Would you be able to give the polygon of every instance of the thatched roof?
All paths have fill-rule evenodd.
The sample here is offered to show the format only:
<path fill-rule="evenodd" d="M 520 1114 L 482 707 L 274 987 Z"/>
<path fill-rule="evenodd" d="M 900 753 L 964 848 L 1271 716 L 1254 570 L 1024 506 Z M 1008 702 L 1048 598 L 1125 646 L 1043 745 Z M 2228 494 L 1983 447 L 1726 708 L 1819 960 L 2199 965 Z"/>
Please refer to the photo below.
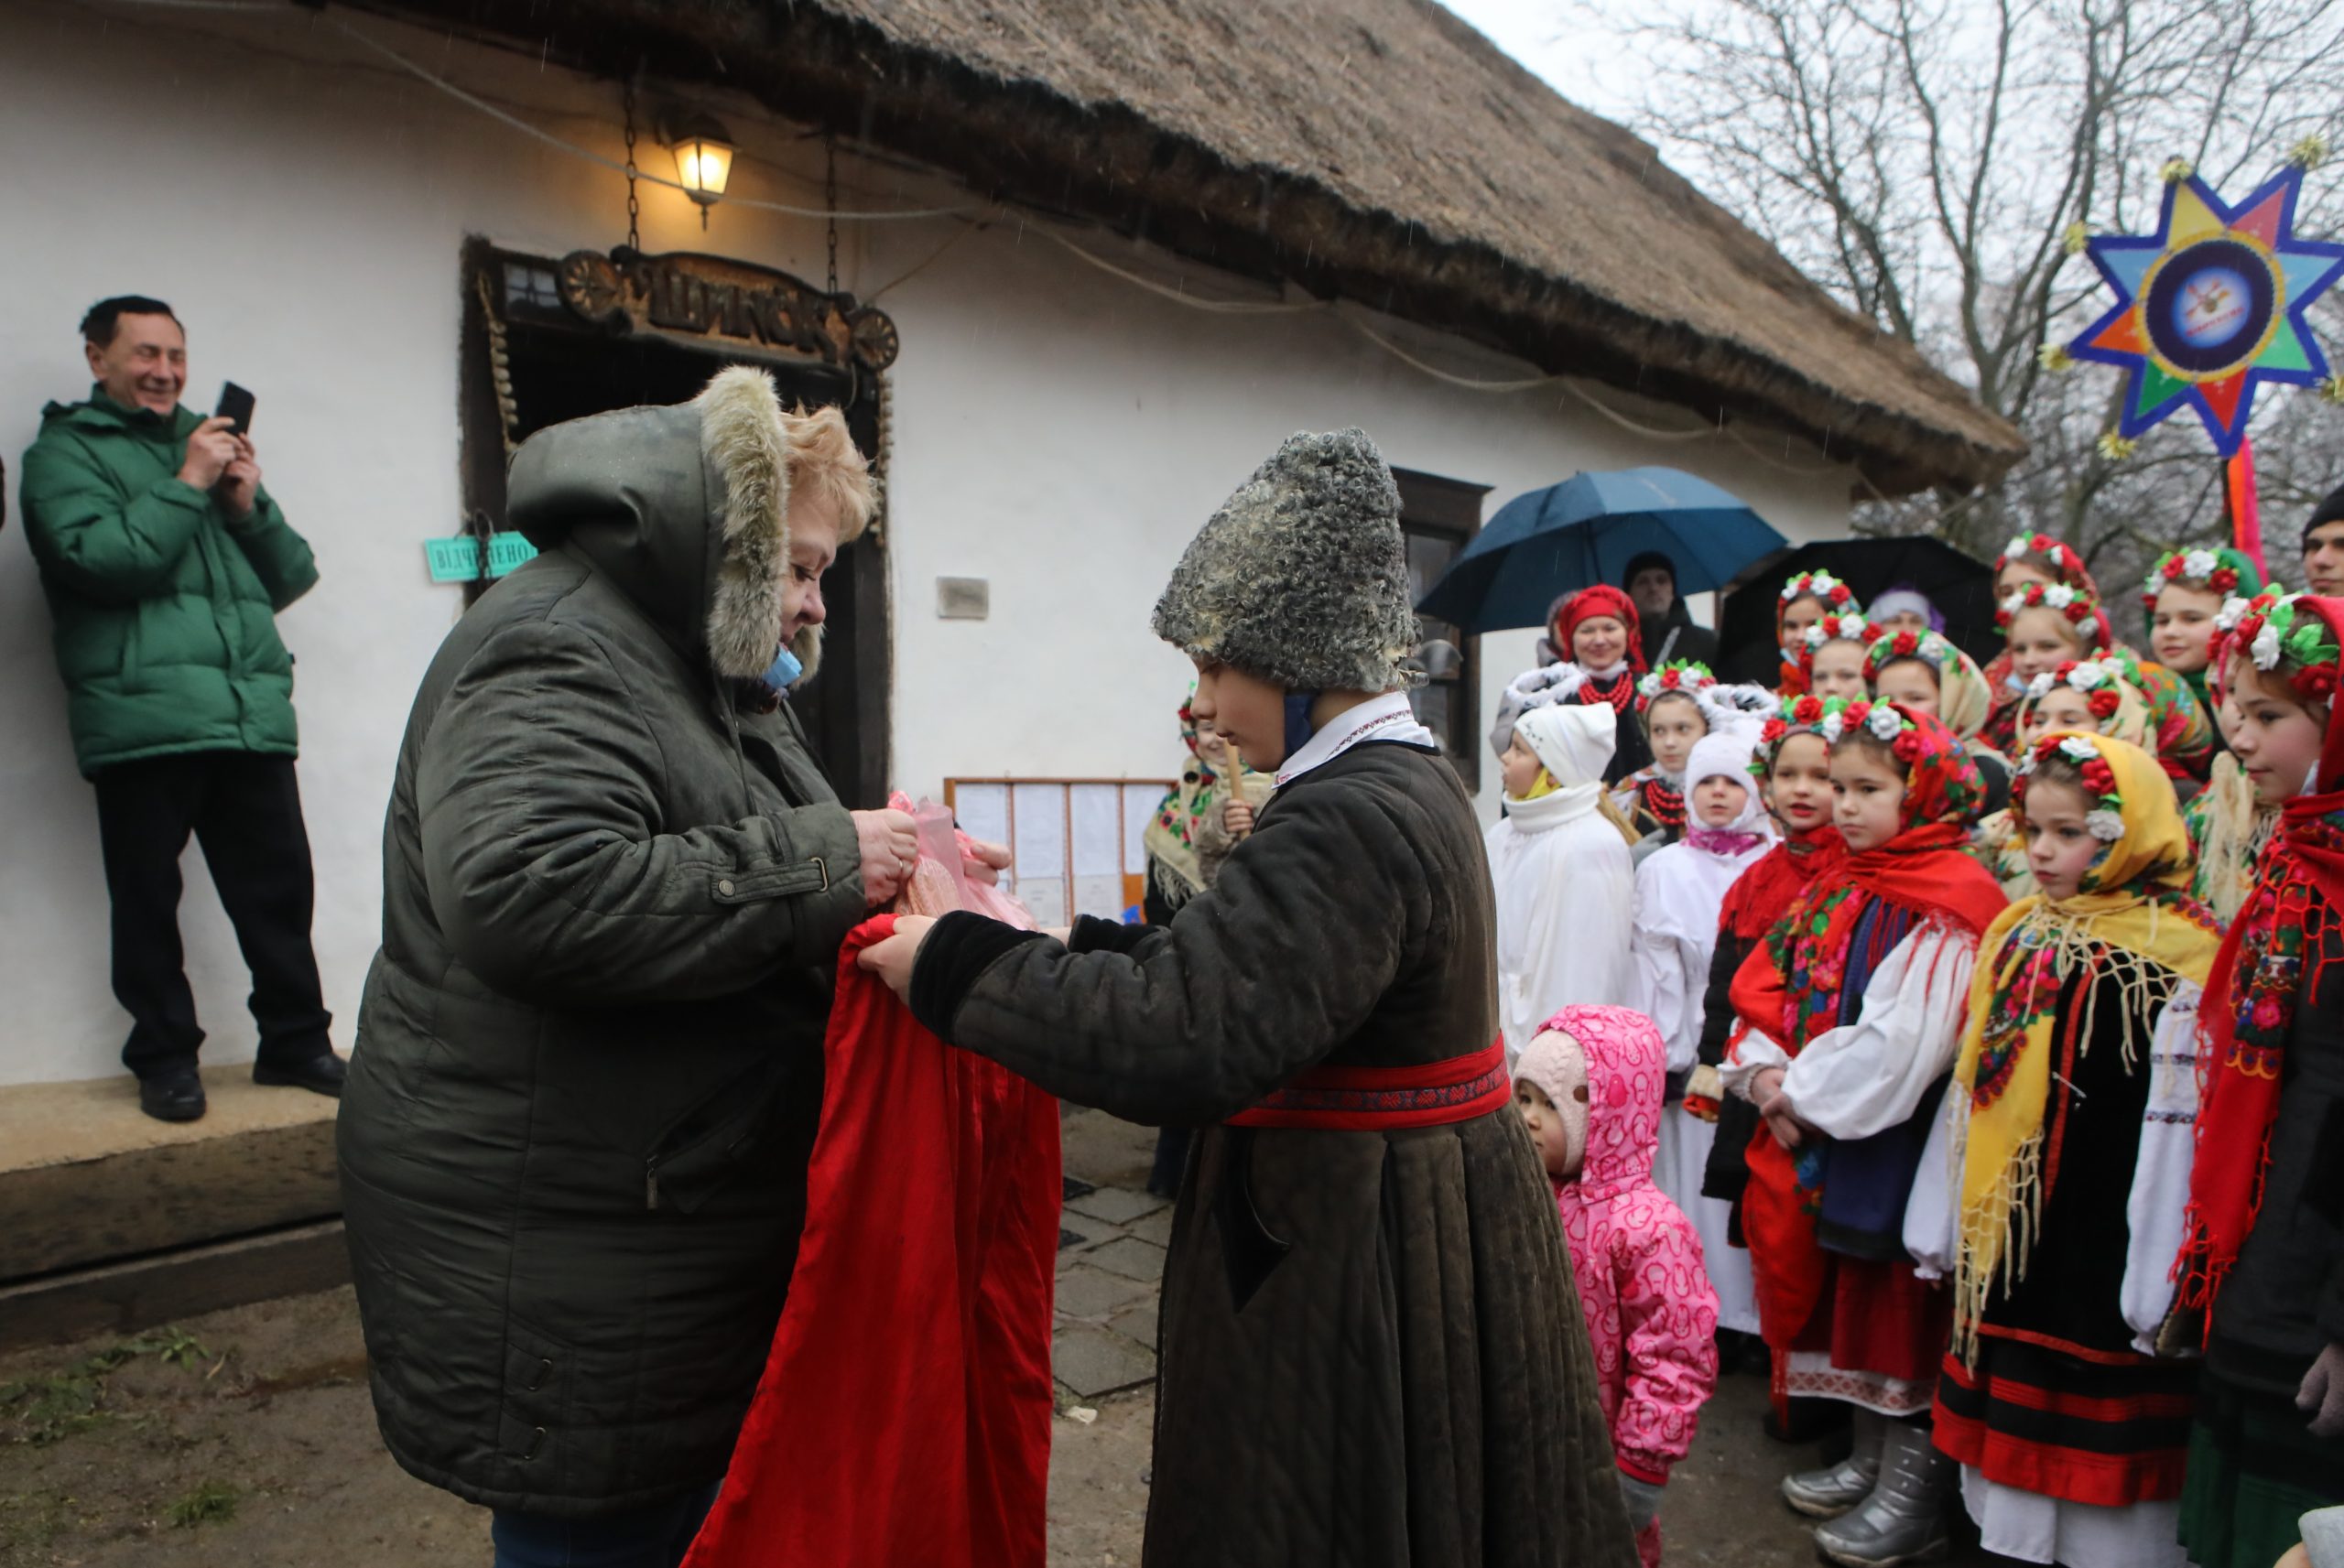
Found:
<path fill-rule="evenodd" d="M 469 27 L 614 76 L 637 69 L 749 91 L 789 118 L 819 119 L 872 144 L 952 172 L 986 195 L 1098 221 L 1219 265 L 1351 299 L 1497 346 L 1538 363 L 1725 416 L 1745 416 L 1807 436 L 1889 492 L 1991 481 L 2025 451 L 2022 437 L 1903 344 L 1838 305 L 1753 233 L 1665 167 L 1644 141 L 1568 103 L 1432 0 L 375 0 L 383 8 Z"/>

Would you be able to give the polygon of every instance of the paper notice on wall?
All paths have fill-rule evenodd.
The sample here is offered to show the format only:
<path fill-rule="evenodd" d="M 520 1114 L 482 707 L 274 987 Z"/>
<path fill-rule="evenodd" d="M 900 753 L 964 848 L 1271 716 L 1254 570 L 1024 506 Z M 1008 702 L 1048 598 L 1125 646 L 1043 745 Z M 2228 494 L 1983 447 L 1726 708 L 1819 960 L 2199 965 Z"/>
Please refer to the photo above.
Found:
<path fill-rule="evenodd" d="M 1016 874 L 1022 880 L 1063 877 L 1067 868 L 1067 814 L 1066 785 L 1052 784 L 1018 784 L 1014 786 Z"/>
<path fill-rule="evenodd" d="M 1008 785 L 1003 784 L 960 783 L 954 788 L 954 811 L 957 826 L 971 837 L 983 841 L 1005 845 L 1010 842 L 1008 814 Z"/>
<path fill-rule="evenodd" d="M 1125 910 L 1123 878 L 1120 872 L 1097 875 L 1079 875 L 1074 879 L 1075 914 L 1120 922 Z"/>
<path fill-rule="evenodd" d="M 1015 883 L 1015 894 L 1043 928 L 1064 926 L 1071 923 L 1067 908 L 1067 888 L 1062 877 L 1047 878 L 1021 878 Z"/>
<path fill-rule="evenodd" d="M 1070 788 L 1069 811 L 1073 838 L 1072 871 L 1077 878 L 1120 876 L 1123 866 L 1121 787 L 1114 784 L 1083 784 Z"/>
<path fill-rule="evenodd" d="M 1147 856 L 1144 842 L 1145 834 L 1154 820 L 1164 793 L 1163 787 L 1150 784 L 1129 784 L 1123 786 L 1123 871 L 1135 876 L 1146 871 Z"/>

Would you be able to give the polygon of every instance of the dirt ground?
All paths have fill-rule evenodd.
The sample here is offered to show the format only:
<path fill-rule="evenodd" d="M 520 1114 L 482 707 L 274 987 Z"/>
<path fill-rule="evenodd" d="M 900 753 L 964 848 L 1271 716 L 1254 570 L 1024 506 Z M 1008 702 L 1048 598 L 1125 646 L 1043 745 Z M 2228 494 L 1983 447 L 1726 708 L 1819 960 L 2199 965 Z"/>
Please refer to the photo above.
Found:
<path fill-rule="evenodd" d="M 486 1512 L 405 1476 L 379 1444 L 365 1386 L 364 1359 L 352 1293 L 346 1289 L 217 1313 L 130 1339 L 94 1341 L 0 1357 L 0 1564 L 7 1568 L 133 1565 L 164 1568 L 442 1568 L 490 1561 Z M 1785 1470 L 1818 1461 L 1816 1450 L 1781 1446 L 1762 1436 L 1763 1379 L 1729 1377 L 1704 1416 L 1699 1444 L 1669 1485 L 1662 1516 L 1670 1563 L 1797 1568 L 1818 1562 L 1807 1530 L 1773 1492 Z M 1131 1565 L 1139 1562 L 1154 1400 L 1145 1383 L 1124 1391 L 1086 1395 L 1062 1386 L 1053 1436 L 1049 1539 L 1052 1565 Z M 1068 1121 L 1068 1170 L 1104 1192 L 1132 1194 L 1145 1182 L 1146 1136 L 1119 1124 L 1077 1118 Z M 1062 1273 L 1113 1268 L 1075 1255 L 1100 1243 L 1095 1234 L 1071 1243 Z M 1137 1254 L 1145 1219 L 1107 1238 L 1102 1246 Z M 1061 1314 L 1064 1336 L 1106 1332 Z M 1070 1208 L 1075 1229 L 1101 1229 Z"/>

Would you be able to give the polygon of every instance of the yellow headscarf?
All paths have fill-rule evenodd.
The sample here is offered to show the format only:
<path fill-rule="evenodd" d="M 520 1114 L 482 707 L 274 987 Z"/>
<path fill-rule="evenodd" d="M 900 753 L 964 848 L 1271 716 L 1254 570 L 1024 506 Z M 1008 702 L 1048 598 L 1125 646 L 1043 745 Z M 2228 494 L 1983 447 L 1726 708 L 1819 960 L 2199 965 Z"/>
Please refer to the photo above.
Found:
<path fill-rule="evenodd" d="M 2149 752 L 2126 741 L 2065 730 L 2041 738 L 2021 767 L 2057 750 L 2101 778 L 2085 784 L 2088 798 L 2099 788 L 2091 817 L 2111 811 L 2122 824 L 2073 898 L 2053 902 L 2037 893 L 2008 907 L 1982 936 L 1952 1093 L 1966 1098 L 1970 1108 L 1959 1199 L 1955 1281 L 1955 1348 L 1974 1363 L 1977 1328 L 1999 1277 L 2005 1286 L 2024 1277 L 2041 1215 L 2045 1129 L 2064 982 L 2081 966 L 2118 979 L 2126 1005 L 2120 1035 L 2129 1068 L 2154 1028 L 2153 1011 L 2171 991 L 2174 976 L 2204 985 L 2220 940 L 2203 907 L 2186 897 L 2192 873 L 2191 851 L 2170 779 Z M 2081 994 L 2086 1014 L 2073 1024 L 2086 1050 L 2092 1037 L 2097 982 Z"/>
<path fill-rule="evenodd" d="M 2067 662 L 2035 677 L 2023 699 L 2017 719 L 2017 732 L 2024 737 L 2042 699 L 2057 685 L 2065 684 L 2083 693 L 2089 700 L 2102 693 L 2112 693 L 2116 701 L 2113 712 L 2099 716 L 2098 733 L 2143 750 L 2154 750 L 2150 706 L 2141 690 L 2128 676 L 2125 667 L 2112 658 Z"/>

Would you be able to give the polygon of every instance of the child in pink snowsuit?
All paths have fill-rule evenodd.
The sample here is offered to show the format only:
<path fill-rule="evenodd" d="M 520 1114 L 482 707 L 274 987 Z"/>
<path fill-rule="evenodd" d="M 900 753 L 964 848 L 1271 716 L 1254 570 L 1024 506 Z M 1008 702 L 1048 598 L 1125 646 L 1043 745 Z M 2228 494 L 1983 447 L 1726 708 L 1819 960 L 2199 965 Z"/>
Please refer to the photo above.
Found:
<path fill-rule="evenodd" d="M 1701 1408 L 1715 1390 L 1719 1302 L 1707 1275 L 1698 1230 L 1653 1180 L 1666 1067 L 1665 1042 L 1650 1018 L 1625 1008 L 1580 1005 L 1564 1008 L 1546 1023 L 1516 1065 L 1516 1098 L 1552 1182 L 1597 1365 L 1601 1400 L 1612 1436 L 1623 1494 L 1644 1568 L 1655 1568 L 1662 1556 L 1657 1503 L 1672 1465 L 1690 1451 Z"/>

